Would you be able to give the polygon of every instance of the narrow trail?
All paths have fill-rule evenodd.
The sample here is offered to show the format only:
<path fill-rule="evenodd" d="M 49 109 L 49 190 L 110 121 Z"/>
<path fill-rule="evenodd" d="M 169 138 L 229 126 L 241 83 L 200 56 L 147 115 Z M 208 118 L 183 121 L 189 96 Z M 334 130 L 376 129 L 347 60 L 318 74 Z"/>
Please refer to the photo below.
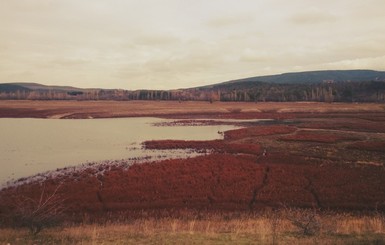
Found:
<path fill-rule="evenodd" d="M 261 185 L 256 187 L 253 191 L 252 193 L 252 197 L 249 203 L 249 208 L 250 210 L 253 209 L 254 206 L 257 201 L 257 196 L 260 190 L 267 186 L 268 182 L 268 176 L 270 171 L 270 167 L 266 166 L 264 169 L 263 173 L 263 177 Z"/>
<path fill-rule="evenodd" d="M 223 166 L 219 166 L 221 167 L 216 171 L 217 170 L 212 170 L 211 173 L 213 177 L 214 179 L 215 177 L 216 184 L 210 187 L 211 191 L 211 195 L 207 197 L 210 205 L 213 205 L 216 199 L 217 194 L 216 187 L 216 186 L 221 184 L 221 176 L 223 172 Z"/>
<path fill-rule="evenodd" d="M 108 211 L 108 209 L 105 204 L 104 200 L 101 194 L 101 193 L 103 190 L 104 185 L 104 181 L 103 176 L 99 175 L 96 177 L 99 183 L 99 186 L 97 192 L 96 190 L 96 195 L 99 202 L 101 203 L 103 211 Z"/>
<path fill-rule="evenodd" d="M 318 195 L 314 188 L 312 180 L 308 177 L 305 177 L 308 182 L 307 186 L 305 186 L 305 190 L 311 193 L 318 208 L 322 208 L 320 207 L 322 206 Z"/>

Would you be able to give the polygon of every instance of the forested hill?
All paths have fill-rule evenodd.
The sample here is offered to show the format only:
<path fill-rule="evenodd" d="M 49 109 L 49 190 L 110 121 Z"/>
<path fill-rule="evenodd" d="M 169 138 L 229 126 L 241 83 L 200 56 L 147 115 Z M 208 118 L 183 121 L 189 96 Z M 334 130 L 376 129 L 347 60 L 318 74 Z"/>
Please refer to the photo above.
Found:
<path fill-rule="evenodd" d="M 214 85 L 215 86 L 221 85 L 225 85 L 235 83 L 253 82 L 260 81 L 258 82 L 277 83 L 284 84 L 319 83 L 330 80 L 337 82 L 344 82 L 349 81 L 353 82 L 372 81 L 385 81 L 385 72 L 380 71 L 368 70 L 326 70 L 324 71 L 309 71 L 305 72 L 285 73 L 277 75 L 261 76 L 247 78 L 234 80 Z"/>
<path fill-rule="evenodd" d="M 316 101 L 333 102 L 331 101 L 350 102 L 385 102 L 385 72 L 381 71 L 365 70 L 328 70 L 326 71 L 315 71 L 291 73 L 287 73 L 276 75 L 253 77 L 229 81 L 197 88 L 202 91 L 210 91 L 217 94 L 213 97 L 222 101 Z"/>
<path fill-rule="evenodd" d="M 267 101 L 312 101 L 335 102 L 378 102 L 385 103 L 385 72 L 368 70 L 346 70 L 338 71 L 335 70 L 331 71 L 316 71 L 292 73 L 286 73 L 277 75 L 253 77 L 230 81 L 201 87 L 173 90 L 135 90 L 135 91 L 116 89 L 83 89 L 65 86 L 46 86 L 41 84 L 31 83 L 14 83 L 0 84 L 0 99 L 76 100 L 177 100 L 181 101 L 185 100 L 218 101 L 248 101 L 252 102 Z"/>

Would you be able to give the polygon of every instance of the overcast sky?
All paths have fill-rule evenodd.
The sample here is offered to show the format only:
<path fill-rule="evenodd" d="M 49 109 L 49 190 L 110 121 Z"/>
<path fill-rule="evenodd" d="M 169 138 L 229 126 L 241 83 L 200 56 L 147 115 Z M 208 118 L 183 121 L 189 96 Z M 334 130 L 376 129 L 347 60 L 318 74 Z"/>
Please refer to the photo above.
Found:
<path fill-rule="evenodd" d="M 336 69 L 366 69 L 385 70 L 385 0 L 377 0 L 233 0 L 0 0 L 0 82 L 35 82 L 53 85 L 69 85 L 83 87 L 119 88 L 128 89 L 171 89 L 197 86 L 246 77 L 298 71 Z"/>

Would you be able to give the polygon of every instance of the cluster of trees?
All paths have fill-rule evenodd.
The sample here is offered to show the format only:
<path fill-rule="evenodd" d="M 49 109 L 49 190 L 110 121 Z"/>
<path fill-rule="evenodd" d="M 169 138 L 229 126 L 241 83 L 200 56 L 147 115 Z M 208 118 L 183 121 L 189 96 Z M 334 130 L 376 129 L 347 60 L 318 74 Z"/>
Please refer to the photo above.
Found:
<path fill-rule="evenodd" d="M 264 101 L 262 102 L 269 101 L 281 102 L 290 101 L 311 101 L 332 102 L 336 100 L 341 100 L 341 98 L 337 99 L 337 91 L 333 87 L 329 86 L 321 86 L 323 85 L 315 86 L 292 85 L 278 84 L 273 85 L 271 84 L 261 84 L 255 87 L 246 89 L 234 89 L 230 91 L 226 91 L 220 92 L 220 101 L 254 101 L 252 102 Z"/>
<path fill-rule="evenodd" d="M 99 89 L 101 90 L 73 91 L 51 90 L 27 90 L 5 91 L 0 91 L 0 99 L 5 100 L 210 100 L 213 96 L 209 93 L 197 90 L 138 90 L 134 91 L 113 89 L 107 90 Z M 218 95 L 215 100 L 219 100 Z"/>
<path fill-rule="evenodd" d="M 289 84 L 259 83 L 255 83 L 251 85 L 239 84 L 229 85 L 226 87 L 210 88 L 210 92 L 216 89 L 220 96 L 220 101 L 251 101 L 255 102 L 262 101 L 275 101 L 279 102 L 292 101 L 306 101 L 329 102 L 385 102 L 385 82 L 371 81 L 369 82 L 325 82 L 314 84 Z"/>
<path fill-rule="evenodd" d="M 134 91 L 113 89 L 107 90 L 102 89 L 76 90 L 71 91 L 57 90 L 34 90 L 30 89 L 4 90 L 0 90 L 0 99 L 12 99 L 19 100 L 23 99 L 32 100 L 173 100 L 220 101 L 243 101 L 248 102 L 271 101 L 283 102 L 288 101 L 350 102 L 385 102 L 385 82 L 381 81 L 355 82 L 336 82 L 330 81 L 318 83 L 284 84 L 257 82 L 246 82 L 226 83 L 205 87 L 176 90 L 138 90 Z"/>
<path fill-rule="evenodd" d="M 385 102 L 385 82 L 380 81 L 358 82 L 336 82 L 328 81 L 328 82 L 305 84 L 282 84 L 258 82 L 243 82 L 231 84 L 222 84 L 215 86 L 197 88 L 171 91 L 152 91 L 150 90 L 128 91 L 126 98 L 136 100 L 186 100 L 209 101 L 242 101 L 249 102 L 272 101 L 280 102 L 291 101 L 306 101 L 329 102 Z"/>
<path fill-rule="evenodd" d="M 71 100 L 75 99 L 90 100 L 97 100 L 99 99 L 97 91 L 84 92 L 78 91 L 71 91 L 67 92 L 65 91 L 43 90 L 18 90 L 16 91 L 4 92 L 0 92 L 0 99 L 23 100 Z"/>

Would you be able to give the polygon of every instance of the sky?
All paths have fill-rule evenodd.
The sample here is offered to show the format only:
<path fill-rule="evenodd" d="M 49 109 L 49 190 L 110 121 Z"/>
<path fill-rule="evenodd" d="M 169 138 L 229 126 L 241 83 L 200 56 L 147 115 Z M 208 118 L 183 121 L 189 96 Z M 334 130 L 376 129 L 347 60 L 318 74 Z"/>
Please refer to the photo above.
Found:
<path fill-rule="evenodd" d="M 236 0 L 13 0 L 0 0 L 0 83 L 11 82 L 35 82 L 50 85 L 66 85 L 87 88 L 156 89 L 172 89 L 194 87 L 248 77 L 302 71 L 336 69 L 364 69 L 385 70 L 385 0 L 379 0 Z"/>

